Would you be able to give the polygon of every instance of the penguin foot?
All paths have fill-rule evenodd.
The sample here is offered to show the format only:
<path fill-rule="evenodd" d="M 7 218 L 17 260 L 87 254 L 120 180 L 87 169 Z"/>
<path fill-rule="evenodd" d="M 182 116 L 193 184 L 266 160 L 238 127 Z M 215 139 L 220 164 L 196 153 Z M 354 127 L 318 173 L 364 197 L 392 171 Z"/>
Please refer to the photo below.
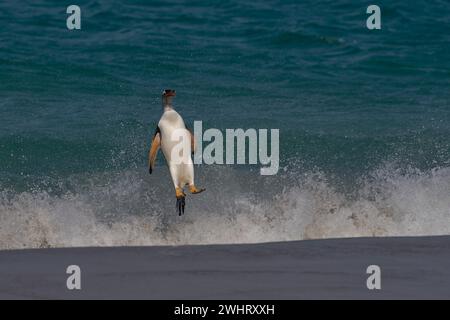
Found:
<path fill-rule="evenodd" d="M 202 192 L 206 190 L 207 189 L 203 188 L 198 189 L 195 185 L 191 185 L 190 187 L 189 185 L 189 190 L 191 194 L 197 194 Z"/>
<path fill-rule="evenodd" d="M 178 212 L 179 217 L 180 216 L 184 214 L 185 208 L 185 197 L 181 197 L 179 198 L 177 197 L 176 207 Z"/>
<path fill-rule="evenodd" d="M 178 187 L 175 189 L 176 193 L 176 197 L 177 199 L 179 198 L 183 198 L 187 195 L 183 192 L 183 189 Z"/>

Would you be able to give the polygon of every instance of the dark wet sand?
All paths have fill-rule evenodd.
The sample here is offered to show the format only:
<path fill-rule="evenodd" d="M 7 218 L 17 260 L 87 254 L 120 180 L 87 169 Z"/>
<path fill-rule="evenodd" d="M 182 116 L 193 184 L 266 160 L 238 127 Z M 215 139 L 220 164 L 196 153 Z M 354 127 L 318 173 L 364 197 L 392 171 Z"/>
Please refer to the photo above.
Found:
<path fill-rule="evenodd" d="M 221 245 L 166 247 L 81 248 L 65 249 L 44 249 L 0 252 L 0 299 L 48 299 L 53 298 L 76 299 L 84 298 L 167 299 L 343 299 L 351 298 L 362 299 L 385 299 L 450 298 L 450 237 L 415 237 L 411 238 L 367 238 L 307 241 L 246 245 Z M 73 264 L 80 265 L 82 272 L 82 291 L 69 291 L 66 287 L 66 267 Z M 371 291 L 366 288 L 366 267 L 373 264 L 382 267 L 382 290 Z"/>

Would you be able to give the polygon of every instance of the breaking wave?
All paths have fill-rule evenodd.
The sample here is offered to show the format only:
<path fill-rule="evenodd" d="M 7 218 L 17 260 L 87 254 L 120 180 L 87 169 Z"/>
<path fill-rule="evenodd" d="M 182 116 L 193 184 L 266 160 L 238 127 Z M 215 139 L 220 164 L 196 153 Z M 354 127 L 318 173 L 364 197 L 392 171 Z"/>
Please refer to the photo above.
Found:
<path fill-rule="evenodd" d="M 173 245 L 198 244 L 250 243 L 328 238 L 375 236 L 410 236 L 450 234 L 450 168 L 439 168 L 425 172 L 414 169 L 402 170 L 388 165 L 355 182 L 355 191 L 350 192 L 338 191 L 322 173 L 286 173 L 282 176 L 265 178 L 246 172 L 224 167 L 203 170 L 199 184 L 208 188 L 204 194 L 187 197 L 187 213 L 180 218 L 176 214 L 174 197 L 167 179 L 167 172 L 160 172 L 159 176 L 143 177 L 142 172 L 131 171 L 87 177 L 78 189 L 61 192 L 37 190 L 19 193 L 8 190 L 0 190 L 0 249 L 40 248 L 46 247 Z"/>

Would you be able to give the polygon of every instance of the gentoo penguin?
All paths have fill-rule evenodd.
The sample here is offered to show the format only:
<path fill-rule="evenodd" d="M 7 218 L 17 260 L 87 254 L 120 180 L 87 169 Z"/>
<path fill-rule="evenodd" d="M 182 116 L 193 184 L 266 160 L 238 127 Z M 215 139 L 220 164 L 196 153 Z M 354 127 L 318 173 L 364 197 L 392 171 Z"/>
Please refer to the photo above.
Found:
<path fill-rule="evenodd" d="M 175 90 L 167 89 L 163 91 L 162 98 L 163 113 L 155 132 L 149 153 L 149 173 L 152 173 L 159 148 L 161 148 L 166 160 L 175 189 L 177 203 L 176 205 L 179 215 L 184 214 L 185 202 L 185 195 L 183 188 L 188 185 L 191 194 L 196 194 L 204 191 L 206 189 L 196 187 L 194 183 L 194 168 L 191 155 L 195 150 L 195 141 L 193 133 L 187 130 L 183 118 L 173 108 L 172 101 L 176 94 Z"/>

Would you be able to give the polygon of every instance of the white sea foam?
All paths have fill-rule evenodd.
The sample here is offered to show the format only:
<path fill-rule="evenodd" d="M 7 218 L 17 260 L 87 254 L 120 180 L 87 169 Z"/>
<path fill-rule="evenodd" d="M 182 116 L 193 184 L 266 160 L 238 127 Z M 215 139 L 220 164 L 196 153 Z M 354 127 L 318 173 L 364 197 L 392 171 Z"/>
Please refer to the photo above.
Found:
<path fill-rule="evenodd" d="M 248 180 L 239 173 L 228 169 L 219 174 L 209 175 L 206 193 L 188 198 L 186 215 L 178 217 L 175 210 L 175 203 L 168 182 L 166 190 L 159 187 L 165 183 L 156 178 L 143 178 L 136 172 L 123 173 L 102 183 L 104 177 L 92 178 L 90 186 L 56 196 L 44 191 L 18 193 L 0 191 L 0 249 L 36 248 L 44 247 L 166 245 L 233 243 L 246 243 L 344 237 L 379 236 L 409 236 L 450 234 L 450 168 L 442 168 L 427 172 L 415 170 L 400 170 L 387 166 L 360 180 L 358 190 L 350 196 L 336 191 L 320 174 L 295 177 L 298 182 L 286 186 L 271 196 L 267 196 L 274 185 L 258 182 L 259 190 L 255 185 L 248 189 Z"/>

